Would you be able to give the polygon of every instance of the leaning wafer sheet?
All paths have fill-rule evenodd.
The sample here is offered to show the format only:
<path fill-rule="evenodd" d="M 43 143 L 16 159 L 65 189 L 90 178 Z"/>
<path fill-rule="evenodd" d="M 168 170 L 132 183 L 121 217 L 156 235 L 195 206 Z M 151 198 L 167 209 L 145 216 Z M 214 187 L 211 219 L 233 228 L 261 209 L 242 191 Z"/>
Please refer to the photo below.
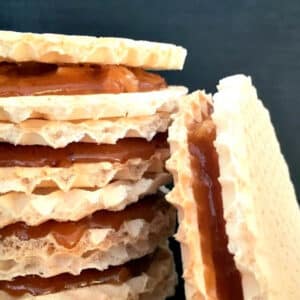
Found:
<path fill-rule="evenodd" d="M 186 298 L 195 300 L 210 299 L 216 299 L 216 284 L 213 276 L 209 275 L 214 273 L 213 265 L 207 265 L 204 261 L 204 256 L 208 254 L 204 252 L 206 240 L 200 234 L 198 224 L 198 208 L 192 189 L 193 175 L 191 167 L 191 160 L 188 143 L 188 134 L 193 124 L 202 122 L 202 114 L 207 114 L 207 103 L 211 101 L 211 97 L 200 91 L 197 91 L 183 98 L 180 104 L 179 111 L 174 117 L 174 121 L 169 130 L 169 140 L 171 151 L 171 157 L 167 162 L 167 168 L 172 173 L 174 180 L 174 188 L 167 196 L 167 200 L 174 204 L 178 210 L 179 224 L 179 228 L 176 237 L 181 244 L 184 271 L 183 276 L 185 280 L 185 290 Z"/>
<path fill-rule="evenodd" d="M 134 93 L 112 94 L 73 95 L 60 96 L 62 95 L 36 96 L 0 97 L 0 121 L 8 121 L 18 123 L 28 119 L 35 119 L 58 120 L 62 121 L 69 120 L 96 120 L 105 118 L 128 117 L 149 116 L 158 113 L 172 113 L 176 110 L 178 99 L 182 96 L 187 93 L 187 88 L 179 86 L 171 86 L 165 89 L 157 91 Z"/>
<path fill-rule="evenodd" d="M 269 299 L 280 300 L 284 299 L 295 300 L 300 299 L 300 278 L 299 274 L 300 258 L 300 218 L 299 209 L 287 166 L 282 155 L 268 112 L 258 98 L 250 78 L 243 75 L 237 75 L 220 80 L 219 92 L 214 95 L 214 110 L 213 119 L 217 127 L 217 138 L 215 144 L 219 157 L 224 210 L 224 216 L 227 222 L 226 228 L 229 238 L 229 249 L 234 255 L 235 261 L 241 273 L 244 293 L 244 299 Z"/>

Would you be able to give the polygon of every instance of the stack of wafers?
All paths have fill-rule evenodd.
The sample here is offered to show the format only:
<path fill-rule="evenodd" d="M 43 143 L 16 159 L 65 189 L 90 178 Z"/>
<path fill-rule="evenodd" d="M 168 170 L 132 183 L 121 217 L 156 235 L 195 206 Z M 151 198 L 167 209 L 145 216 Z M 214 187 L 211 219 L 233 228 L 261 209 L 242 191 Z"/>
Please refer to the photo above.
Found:
<path fill-rule="evenodd" d="M 161 187 L 171 180 L 164 166 L 169 154 L 166 136 L 172 113 L 176 110 L 178 99 L 187 92 L 186 88 L 168 86 L 163 78 L 143 69 L 182 69 L 186 53 L 183 48 L 172 45 L 113 38 L 102 38 L 7 32 L 0 32 L 0 43 L 0 240 L 0 299 L 124 299 L 164 299 L 173 293 L 176 280 L 172 258 L 167 247 L 167 239 L 174 231 L 175 211 L 165 200 Z"/>

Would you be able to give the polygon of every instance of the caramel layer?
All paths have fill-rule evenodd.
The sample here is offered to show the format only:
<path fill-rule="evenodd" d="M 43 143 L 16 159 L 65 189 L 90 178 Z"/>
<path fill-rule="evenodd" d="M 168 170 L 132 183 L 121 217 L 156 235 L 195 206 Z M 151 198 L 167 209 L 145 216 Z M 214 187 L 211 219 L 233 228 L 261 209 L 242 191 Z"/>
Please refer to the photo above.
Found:
<path fill-rule="evenodd" d="M 228 252 L 228 237 L 225 230 L 225 221 L 223 215 L 223 204 L 220 184 L 218 180 L 219 176 L 219 171 L 218 156 L 213 143 L 216 137 L 216 129 L 211 119 L 206 119 L 202 124 L 198 124 L 192 129 L 192 133 L 189 137 L 189 150 L 192 158 L 193 182 L 193 193 L 198 205 L 198 220 L 199 232 L 201 232 L 202 240 L 201 247 L 203 252 L 205 265 L 208 266 L 207 271 L 205 275 L 207 279 L 209 292 L 212 297 L 217 297 L 221 300 L 242 300 L 243 296 L 241 280 L 241 276 L 234 263 L 233 255 Z M 216 283 L 217 291 L 213 290 L 214 283 Z"/>
<path fill-rule="evenodd" d="M 18 64 L 8 63 L 0 63 L 0 97 L 39 95 L 78 95 L 82 94 L 115 93 L 138 92 L 157 90 L 167 87 L 165 80 L 160 76 L 140 69 L 132 68 L 127 68 L 123 66 L 111 65 L 95 66 L 79 65 L 59 66 L 51 64 L 33 63 L 22 63 Z"/>
<path fill-rule="evenodd" d="M 41 167 L 45 166 L 58 167 L 68 167 L 75 163 L 93 163 L 106 161 L 109 162 L 121 162 L 121 163 L 133 158 L 149 159 L 153 155 L 157 149 L 163 148 L 167 148 L 166 135 L 164 134 L 159 134 L 150 141 L 139 138 L 127 138 L 119 140 L 116 144 L 99 144 L 101 145 L 90 143 L 72 143 L 64 148 L 54 149 L 48 146 L 25 146 L 19 145 L 15 146 L 7 143 L 0 143 L 0 167 Z"/>
<path fill-rule="evenodd" d="M 80 275 L 76 276 L 66 273 L 48 278 L 43 278 L 38 276 L 32 275 L 21 277 L 17 277 L 11 281 L 0 281 L 0 290 L 4 291 L 14 297 L 20 297 L 26 294 L 30 294 L 34 296 L 56 293 L 65 290 L 73 289 L 100 284 L 108 284 L 119 285 L 134 277 L 138 276 L 147 271 L 151 263 L 157 254 L 156 252 L 155 254 L 149 255 L 142 258 L 131 261 L 121 266 L 111 267 L 108 269 L 103 271 L 99 271 L 95 269 L 90 269 L 82 271 Z"/>
<path fill-rule="evenodd" d="M 124 222 L 137 219 L 143 219 L 148 222 L 152 222 L 158 211 L 166 213 L 170 206 L 165 202 L 163 194 L 149 195 L 137 202 L 128 206 L 123 210 L 114 212 L 112 211 L 102 210 L 98 211 L 93 214 L 78 221 L 59 222 L 52 220 L 48 221 L 37 226 L 29 226 L 22 222 L 12 224 L 0 229 L 0 241 L 10 236 L 15 236 L 19 239 L 25 241 L 32 239 L 42 238 L 51 233 L 55 239 L 57 243 L 64 247 L 69 249 L 75 247 L 83 235 L 88 229 L 105 228 L 112 228 L 117 231 Z"/>

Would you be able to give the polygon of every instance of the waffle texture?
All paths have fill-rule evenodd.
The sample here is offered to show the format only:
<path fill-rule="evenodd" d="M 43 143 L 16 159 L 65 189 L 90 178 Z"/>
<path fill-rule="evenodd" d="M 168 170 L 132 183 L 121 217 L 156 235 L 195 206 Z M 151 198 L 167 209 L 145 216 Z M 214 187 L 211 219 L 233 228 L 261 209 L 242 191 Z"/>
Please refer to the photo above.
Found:
<path fill-rule="evenodd" d="M 108 118 L 134 117 L 143 116 L 151 116 L 157 113 L 173 113 L 177 107 L 177 102 L 180 97 L 187 93 L 187 88 L 180 86 L 169 86 L 168 88 L 156 91 L 133 93 L 109 94 L 71 95 L 28 96 L 8 97 L 0 97 L 0 121 L 8 121 L 14 123 L 19 123 L 28 119 L 41 119 L 57 121 L 74 120 L 96 120 Z"/>
<path fill-rule="evenodd" d="M 257 96 L 256 90 L 253 86 L 250 78 L 243 75 L 237 75 L 221 80 L 218 87 L 219 92 L 214 95 L 214 110 L 213 119 L 217 128 L 217 137 L 215 145 L 219 156 L 220 170 L 226 228 L 229 238 L 229 249 L 234 255 L 236 264 L 241 273 L 245 300 L 264 299 L 280 300 L 284 299 L 295 300 L 300 299 L 300 213 L 287 165 L 282 154 L 269 114 Z"/>
<path fill-rule="evenodd" d="M 35 297 L 27 294 L 21 297 L 14 297 L 0 290 L 0 298 L 7 300 L 84 300 L 88 299 L 107 300 L 163 300 L 170 296 L 174 295 L 177 278 L 172 255 L 165 247 L 156 255 L 155 259 L 150 266 L 147 271 L 142 274 L 131 279 L 120 285 L 106 284 L 102 284 L 81 288 L 63 291 L 58 293 L 38 296 Z"/>
<path fill-rule="evenodd" d="M 122 210 L 128 205 L 136 202 L 146 195 L 155 194 L 159 187 L 171 181 L 170 175 L 166 173 L 159 173 L 146 178 L 142 178 L 137 181 L 121 180 L 117 180 L 106 185 L 98 189 L 83 189 L 76 188 L 65 192 L 52 188 L 42 188 L 38 189 L 32 194 L 26 194 L 19 192 L 12 192 L 0 195 L 0 228 L 18 222 L 23 222 L 31 226 L 36 226 L 42 223 L 50 220 L 65 221 L 76 221 L 99 210 L 103 210 L 117 211 Z"/>
<path fill-rule="evenodd" d="M 42 187 L 56 187 L 65 192 L 73 188 L 99 188 L 104 186 L 113 180 L 139 180 L 145 175 L 143 174 L 164 172 L 164 162 L 169 156 L 169 149 L 157 150 L 147 161 L 139 158 L 130 159 L 123 163 L 116 162 L 114 163 L 109 162 L 91 163 L 76 163 L 67 168 L 49 167 L 50 166 L 40 167 L 12 167 L 0 168 L 0 193 L 6 193 L 11 191 L 20 192 L 24 192 L 27 194 L 33 193 L 35 189 Z"/>
<path fill-rule="evenodd" d="M 142 138 L 151 140 L 156 133 L 166 131 L 170 123 L 170 114 L 162 113 L 149 116 L 130 118 L 120 118 L 103 120 L 88 120 L 79 122 L 61 121 L 35 120 L 26 120 L 19 124 L 9 123 L 0 123 L 0 142 L 5 142 L 17 145 L 39 145 L 50 146 L 53 148 L 62 148 L 73 142 L 82 142 L 102 144 L 114 144 L 120 139 L 129 137 Z"/>
<path fill-rule="evenodd" d="M 178 231 L 175 238 L 180 242 L 184 269 L 183 275 L 185 282 L 185 291 L 186 299 L 191 300 L 211 300 L 216 299 L 216 282 L 212 279 L 209 280 L 209 287 L 207 273 L 214 274 L 213 266 L 205 264 L 204 259 L 204 250 L 206 241 L 199 231 L 198 223 L 197 204 L 193 194 L 192 184 L 193 180 L 193 175 L 191 167 L 191 158 L 188 146 L 188 135 L 191 128 L 194 123 L 199 123 L 203 120 L 203 115 L 208 113 L 207 103 L 211 101 L 211 97 L 202 91 L 197 91 L 181 99 L 178 113 L 174 117 L 174 121 L 172 125 L 169 129 L 169 136 L 168 140 L 170 144 L 171 156 L 167 163 L 167 167 L 173 176 L 174 180 L 174 188 L 166 197 L 177 209 L 178 213 L 179 225 Z"/>
<path fill-rule="evenodd" d="M 17 276 L 33 275 L 38 275 L 44 277 L 50 277 L 62 273 L 70 273 L 77 275 L 84 269 L 94 268 L 101 270 L 107 269 L 111 265 L 122 265 L 128 261 L 145 255 L 153 252 L 159 244 L 163 242 L 174 233 L 175 223 L 175 211 L 170 207 L 162 211 L 158 210 L 154 218 L 151 222 L 141 219 L 137 219 L 129 221 L 125 221 L 118 230 L 111 228 L 87 229 L 77 244 L 71 248 L 67 248 L 57 242 L 51 233 L 44 237 L 32 239 L 25 241 L 20 240 L 14 236 L 7 237 L 0 243 L 0 280 L 9 280 Z"/>
<path fill-rule="evenodd" d="M 46 34 L 24 33 L 9 31 L 0 31 L 0 61 L 11 61 L 20 62 L 33 61 L 47 63 L 63 63 L 76 64 L 80 63 L 97 64 L 111 64 L 124 65 L 132 67 L 140 67 L 148 69 L 182 69 L 187 52 L 184 48 L 170 44 L 142 41 L 120 38 L 82 36 L 55 34 Z"/>
<path fill-rule="evenodd" d="M 269 114 L 258 97 L 250 78 L 243 75 L 236 75 L 221 80 L 213 99 L 199 91 L 185 97 L 180 105 L 179 110 L 169 131 L 169 140 L 171 147 L 171 157 L 167 163 L 167 167 L 174 176 L 175 187 L 166 198 L 178 208 L 179 226 L 177 238 L 181 243 L 183 257 L 186 298 L 195 300 L 217 299 L 214 286 L 215 282 L 209 281 L 210 289 L 208 289 L 207 271 L 214 272 L 213 266 L 205 265 L 203 261 L 203 247 L 205 243 L 198 228 L 196 201 L 193 196 L 192 185 L 191 159 L 188 148 L 187 137 L 194 124 L 201 123 L 204 116 L 208 114 L 208 103 L 212 103 L 214 110 L 212 118 L 217 130 L 215 145 L 218 154 L 220 169 L 220 178 L 227 234 L 229 238 L 228 250 L 233 254 L 236 265 L 241 274 L 243 290 L 245 300 L 289 299 L 295 300 L 300 298 L 299 286 L 300 258 L 298 249 L 300 248 L 300 218 L 299 209 L 287 165 L 282 154 Z"/>

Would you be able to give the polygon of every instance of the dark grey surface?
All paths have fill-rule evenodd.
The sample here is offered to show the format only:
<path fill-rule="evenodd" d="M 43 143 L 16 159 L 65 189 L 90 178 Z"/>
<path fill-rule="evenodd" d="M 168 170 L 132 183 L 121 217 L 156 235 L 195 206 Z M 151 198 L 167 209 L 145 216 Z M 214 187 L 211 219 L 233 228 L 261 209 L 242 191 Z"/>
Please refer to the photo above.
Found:
<path fill-rule="evenodd" d="M 296 0 L 285 1 L 281 0 L 226 0 L 185 1 L 175 0 L 160 1 L 156 0 L 148 1 L 134 0 L 128 1 L 98 0 L 48 1 L 31 1 L 12 0 L 0 2 L 0 28 L 21 31 L 71 33 L 110 36 L 120 36 L 177 43 L 189 49 L 189 55 L 183 72 L 169 72 L 165 73 L 170 83 L 185 84 L 191 89 L 204 88 L 209 91 L 214 91 L 216 83 L 221 77 L 236 73 L 244 73 L 252 76 L 260 96 L 269 109 L 281 144 L 282 150 L 289 164 L 292 178 L 299 198 L 300 192 L 300 140 L 299 136 L 300 126 L 300 58 L 300 2 Z M 182 294 L 178 294 L 178 299 L 182 299 Z"/>
<path fill-rule="evenodd" d="M 269 109 L 285 155 L 290 167 L 292 177 L 299 197 L 300 193 L 300 160 L 298 154 L 300 150 L 300 139 L 298 135 L 300 127 L 300 82 L 300 2 L 296 0 L 285 1 L 279 0 L 266 0 L 188 1 L 173 0 L 161 1 L 146 1 L 138 0 L 124 1 L 98 0 L 48 1 L 30 1 L 12 0 L 0 2 L 0 28 L 22 31 L 70 33 L 110 36 L 120 36 L 177 43 L 187 47 L 189 52 L 184 72 L 168 72 L 166 76 L 171 83 L 179 83 L 187 85 L 192 90 L 200 87 L 212 91 L 220 77 L 241 72 L 252 76 L 262 99 Z"/>

